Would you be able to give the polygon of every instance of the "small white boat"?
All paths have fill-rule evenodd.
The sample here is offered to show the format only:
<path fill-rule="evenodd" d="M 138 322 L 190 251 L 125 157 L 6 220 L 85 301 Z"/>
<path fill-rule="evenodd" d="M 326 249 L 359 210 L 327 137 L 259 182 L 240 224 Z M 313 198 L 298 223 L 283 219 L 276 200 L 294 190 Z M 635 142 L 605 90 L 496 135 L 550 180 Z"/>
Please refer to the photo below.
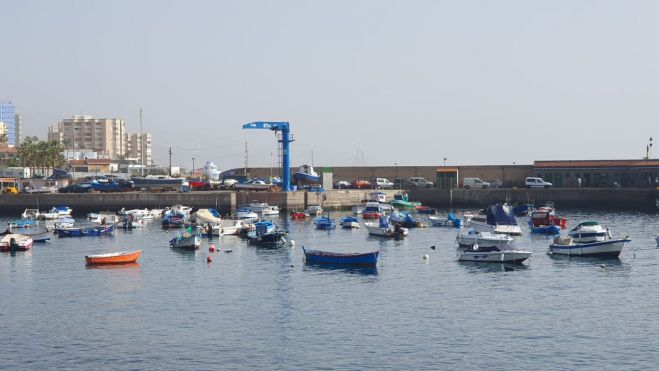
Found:
<path fill-rule="evenodd" d="M 304 212 L 310 215 L 311 216 L 318 216 L 322 214 L 323 209 L 318 205 L 311 205 L 307 207 Z"/>
<path fill-rule="evenodd" d="M 380 218 L 379 223 L 369 222 L 365 222 L 364 225 L 370 235 L 382 237 L 394 237 L 398 238 L 407 236 L 409 233 L 408 229 L 397 225 L 395 226 L 389 224 L 388 217 L 384 216 Z"/>
<path fill-rule="evenodd" d="M 143 209 L 133 209 L 127 210 L 123 209 L 118 212 L 118 214 L 128 216 L 133 216 L 134 218 L 141 219 L 145 219 L 154 217 L 150 214 L 150 213 L 149 209 L 145 208 Z"/>
<path fill-rule="evenodd" d="M 193 214 L 197 224 L 203 225 L 208 223 L 213 224 L 219 224 L 222 220 L 220 213 L 216 209 L 210 208 L 206 208 L 200 209 Z"/>
<path fill-rule="evenodd" d="M 55 213 L 59 216 L 67 216 L 71 215 L 72 211 L 72 210 L 70 207 L 66 206 L 54 206 L 50 211 L 50 213 Z"/>
<path fill-rule="evenodd" d="M 604 241 L 588 242 L 579 242 L 569 236 L 564 238 L 557 236 L 549 247 L 548 254 L 553 255 L 551 254 L 574 256 L 587 256 L 602 257 L 617 258 L 620 254 L 625 244 L 626 243 L 632 241 L 628 237 L 616 239 L 609 237 Z"/>
<path fill-rule="evenodd" d="M 351 216 L 348 216 L 341 219 L 340 220 L 340 224 L 342 228 L 360 228 L 359 220 L 355 217 Z"/>
<path fill-rule="evenodd" d="M 358 206 L 353 206 L 352 205 L 351 210 L 353 214 L 358 214 L 358 215 L 363 213 L 364 209 L 364 207 L 362 206 L 360 206 L 356 205 Z"/>
<path fill-rule="evenodd" d="M 54 220 L 58 218 L 60 214 L 58 212 L 54 212 L 50 211 L 52 212 L 40 212 L 40 218 L 43 220 Z"/>
<path fill-rule="evenodd" d="M 60 228 L 71 228 L 74 226 L 75 220 L 72 218 L 66 216 L 62 216 L 54 220 L 54 224 L 55 228 L 59 229 Z"/>
<path fill-rule="evenodd" d="M 609 229 L 603 226 L 597 222 L 591 221 L 586 222 L 582 222 L 568 232 L 568 236 L 577 242 L 583 243 L 594 242 L 599 242 L 606 241 L 611 239 L 611 234 Z"/>
<path fill-rule="evenodd" d="M 22 215 L 21 215 L 23 219 L 39 219 L 40 217 L 40 213 L 38 209 L 32 209 L 26 208 Z"/>
<path fill-rule="evenodd" d="M 240 208 L 237 208 L 235 213 L 236 217 L 245 221 L 254 221 L 258 220 L 259 217 L 257 213 L 248 208 L 238 207 Z"/>
<path fill-rule="evenodd" d="M 240 234 L 241 230 L 245 227 L 245 221 L 238 219 L 226 219 L 217 224 L 212 226 L 212 236 L 236 235 Z"/>
<path fill-rule="evenodd" d="M 256 213 L 258 213 L 264 216 L 273 215 L 277 215 L 279 214 L 279 210 L 278 206 L 274 205 L 269 205 L 266 203 L 264 203 L 253 202 L 248 205 L 242 205 L 247 207 L 252 211 Z"/>
<path fill-rule="evenodd" d="M 195 250 L 199 248 L 201 243 L 201 237 L 199 233 L 192 234 L 188 233 L 180 234 L 180 233 L 170 241 L 170 247 L 174 248 L 189 249 Z"/>
<path fill-rule="evenodd" d="M 149 212 L 148 216 L 144 219 L 149 219 L 150 216 L 150 219 L 161 218 L 163 214 L 164 210 L 162 209 L 151 209 Z"/>
<path fill-rule="evenodd" d="M 514 239 L 506 234 L 497 234 L 489 232 L 483 232 L 477 231 L 472 228 L 467 229 L 462 229 L 457 233 L 456 240 L 459 246 L 464 247 L 471 247 L 476 244 L 482 249 L 495 248 L 502 250 L 508 248 Z"/>
<path fill-rule="evenodd" d="M 489 232 L 512 235 L 521 235 L 521 228 L 518 224 L 512 211 L 512 206 L 505 204 L 497 204 L 487 207 L 485 215 L 474 216 L 467 222 L 466 226 L 482 232 Z"/>
<path fill-rule="evenodd" d="M 532 252 L 528 251 L 511 249 L 500 249 L 496 247 L 482 247 L 475 243 L 471 248 L 459 249 L 458 254 L 458 261 L 485 262 L 508 263 L 520 263 L 532 256 Z"/>
<path fill-rule="evenodd" d="M 0 241 L 0 251 L 25 251 L 29 250 L 32 246 L 33 241 L 31 237 L 26 235 L 18 234 L 6 234 Z"/>

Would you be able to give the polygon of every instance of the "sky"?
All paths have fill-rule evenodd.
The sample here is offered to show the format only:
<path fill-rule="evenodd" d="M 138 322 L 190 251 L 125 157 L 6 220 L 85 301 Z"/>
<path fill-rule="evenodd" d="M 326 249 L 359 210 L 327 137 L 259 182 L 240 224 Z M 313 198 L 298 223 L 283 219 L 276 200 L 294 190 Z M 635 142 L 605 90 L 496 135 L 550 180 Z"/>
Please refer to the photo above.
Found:
<path fill-rule="evenodd" d="M 311 163 L 317 166 L 444 165 L 469 165 L 530 164 L 535 160 L 600 159 L 635 159 L 645 157 L 649 137 L 659 138 L 659 50 L 657 46 L 659 1 L 413 1 L 360 0 L 354 1 L 12 1 L 0 1 L 0 16 L 3 34 L 0 58 L 0 100 L 12 100 L 22 116 L 23 134 L 47 139 L 47 127 L 74 115 L 124 119 L 129 132 L 139 132 L 139 109 L 143 110 L 143 131 L 152 133 L 155 161 L 166 166 L 171 146 L 173 164 L 185 167 L 211 160 L 222 169 L 244 166 L 246 144 L 249 167 L 277 166 L 277 142 L 273 131 L 241 129 L 243 124 L 255 121 L 288 121 L 292 128 L 291 165 Z"/>

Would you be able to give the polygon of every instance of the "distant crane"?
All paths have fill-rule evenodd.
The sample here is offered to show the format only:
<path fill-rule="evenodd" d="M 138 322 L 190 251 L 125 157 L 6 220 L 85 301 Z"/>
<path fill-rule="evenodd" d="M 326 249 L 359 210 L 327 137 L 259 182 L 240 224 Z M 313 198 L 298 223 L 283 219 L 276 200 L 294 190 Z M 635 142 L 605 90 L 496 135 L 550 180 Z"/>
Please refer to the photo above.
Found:
<path fill-rule="evenodd" d="M 284 192 L 291 192 L 290 181 L 290 144 L 293 140 L 290 134 L 289 122 L 251 122 L 253 123 L 244 124 L 242 129 L 265 129 L 274 131 L 282 134 L 278 141 L 281 145 L 282 149 L 282 186 Z"/>

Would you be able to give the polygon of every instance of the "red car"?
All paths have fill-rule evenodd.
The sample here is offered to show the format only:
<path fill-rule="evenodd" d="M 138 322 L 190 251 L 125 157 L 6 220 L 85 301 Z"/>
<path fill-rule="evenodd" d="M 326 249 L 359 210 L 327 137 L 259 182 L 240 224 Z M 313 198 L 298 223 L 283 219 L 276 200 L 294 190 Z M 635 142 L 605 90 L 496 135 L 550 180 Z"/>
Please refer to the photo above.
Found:
<path fill-rule="evenodd" d="M 371 183 L 369 181 L 365 180 L 356 180 L 351 183 L 352 188 L 357 189 L 371 189 L 372 187 Z"/>

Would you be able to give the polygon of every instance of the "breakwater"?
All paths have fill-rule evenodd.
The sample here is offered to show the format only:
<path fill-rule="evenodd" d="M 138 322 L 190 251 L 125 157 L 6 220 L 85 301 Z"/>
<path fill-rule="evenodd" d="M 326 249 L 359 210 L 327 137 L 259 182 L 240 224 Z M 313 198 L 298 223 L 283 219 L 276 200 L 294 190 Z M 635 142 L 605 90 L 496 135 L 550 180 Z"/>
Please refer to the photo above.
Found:
<path fill-rule="evenodd" d="M 300 191 L 287 193 L 277 192 L 246 192 L 224 191 L 190 192 L 185 193 L 173 192 L 154 193 L 142 192 L 114 193 L 15 195 L 0 195 L 0 209 L 2 214 L 14 214 L 22 212 L 26 208 L 49 209 L 56 205 L 68 205 L 78 212 L 85 212 L 103 210 L 118 210 L 122 208 L 161 208 L 177 204 L 182 204 L 194 207 L 213 207 L 225 213 L 233 209 L 238 205 L 254 202 L 266 202 L 286 210 L 302 209 L 310 205 L 322 205 L 326 208 L 345 209 L 361 204 L 372 190 L 330 190 L 322 193 Z M 631 210 L 656 210 L 655 202 L 659 197 L 659 191 L 654 189 L 565 188 L 547 189 L 501 188 L 499 189 L 472 190 L 458 189 L 451 190 L 419 189 L 406 191 L 410 199 L 434 207 L 456 207 L 461 208 L 482 207 L 499 202 L 533 202 L 538 206 L 550 201 L 561 207 L 573 207 Z M 397 190 L 387 190 L 387 200 L 392 199 Z"/>

